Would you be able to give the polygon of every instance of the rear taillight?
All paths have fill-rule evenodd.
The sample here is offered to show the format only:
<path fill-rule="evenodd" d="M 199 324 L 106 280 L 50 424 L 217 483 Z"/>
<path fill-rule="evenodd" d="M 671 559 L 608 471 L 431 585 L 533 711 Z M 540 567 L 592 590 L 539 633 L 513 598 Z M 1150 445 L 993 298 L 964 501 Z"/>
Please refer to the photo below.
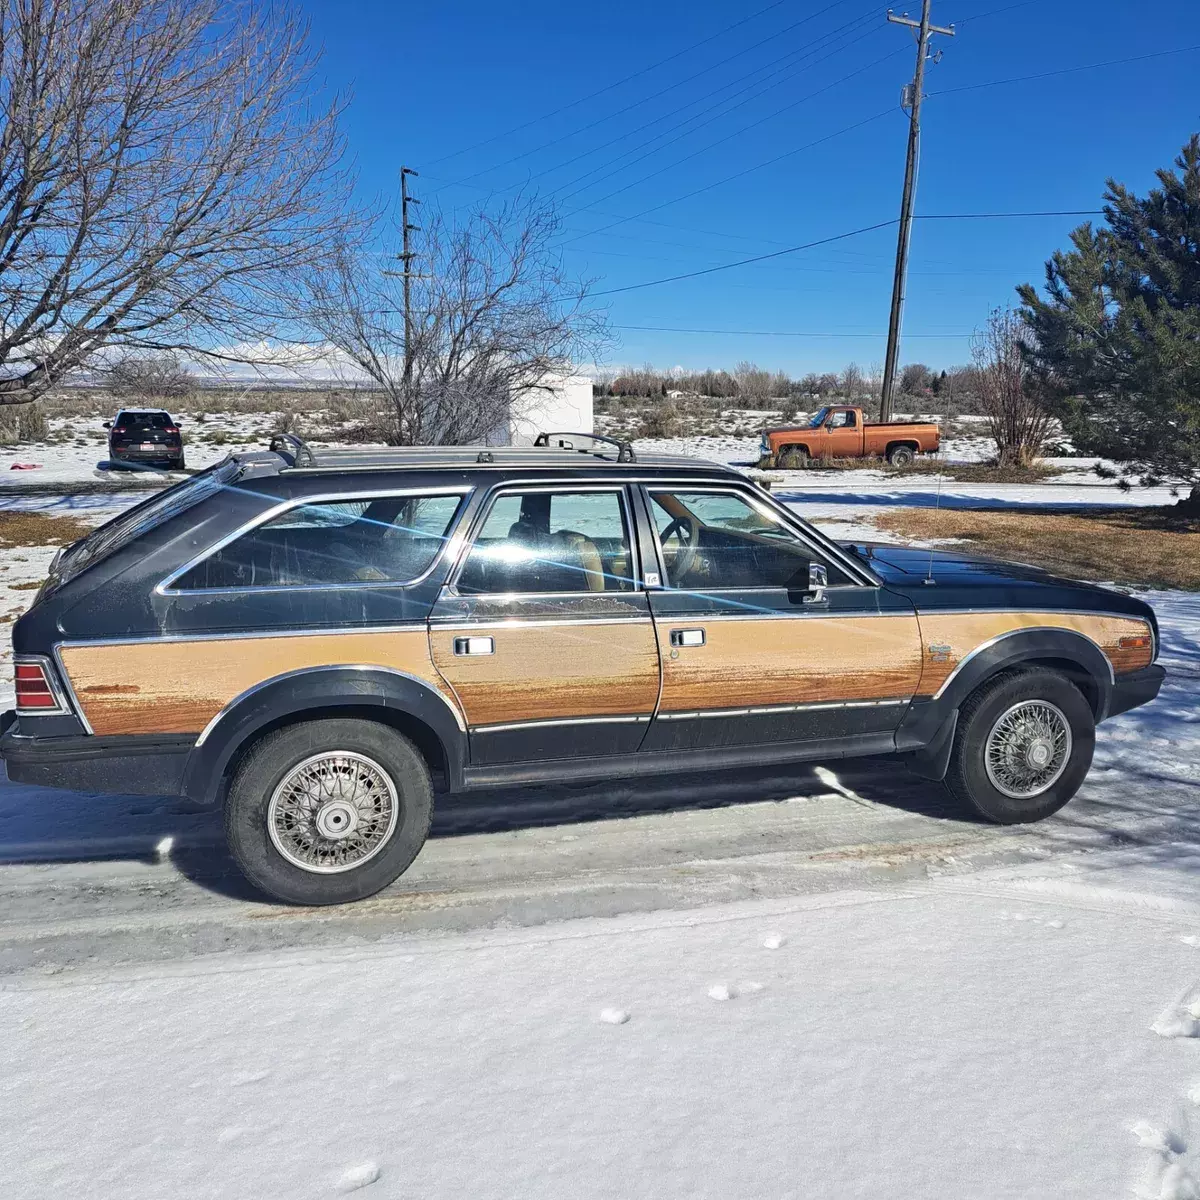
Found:
<path fill-rule="evenodd" d="M 124 427 L 115 427 L 110 431 L 114 434 L 124 434 L 126 431 Z"/>
<path fill-rule="evenodd" d="M 47 714 L 67 711 L 56 688 L 51 669 L 44 659 L 17 660 L 15 667 L 16 708 L 18 713 Z"/>
<path fill-rule="evenodd" d="M 178 428 L 173 426 L 165 426 L 164 431 L 168 434 L 174 435 L 179 432 Z"/>

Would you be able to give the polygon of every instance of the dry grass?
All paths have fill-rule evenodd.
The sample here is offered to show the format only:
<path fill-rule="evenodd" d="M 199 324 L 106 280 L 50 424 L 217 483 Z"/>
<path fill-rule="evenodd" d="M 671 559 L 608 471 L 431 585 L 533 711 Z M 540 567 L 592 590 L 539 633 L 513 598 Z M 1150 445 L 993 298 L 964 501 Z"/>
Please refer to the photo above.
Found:
<path fill-rule="evenodd" d="M 0 512 L 0 549 L 69 544 L 88 534 L 93 527 L 92 523 L 70 516 L 54 516 L 28 512 Z"/>
<path fill-rule="evenodd" d="M 1200 590 L 1200 518 L 1182 516 L 1173 507 L 1090 510 L 1081 514 L 1048 511 L 896 509 L 873 517 L 876 528 L 902 537 L 921 540 L 962 538 L 973 550 L 997 557 L 1029 563 L 1072 577 L 1132 585 Z"/>

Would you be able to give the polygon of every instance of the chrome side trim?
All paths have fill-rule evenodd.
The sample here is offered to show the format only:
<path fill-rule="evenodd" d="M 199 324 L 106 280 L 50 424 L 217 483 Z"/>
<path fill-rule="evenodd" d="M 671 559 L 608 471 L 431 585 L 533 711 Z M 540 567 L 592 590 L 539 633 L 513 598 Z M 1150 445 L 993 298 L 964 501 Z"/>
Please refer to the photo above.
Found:
<path fill-rule="evenodd" d="M 23 709 L 14 701 L 15 710 L 18 716 L 48 716 L 79 715 L 73 711 L 64 692 L 62 677 L 66 675 L 50 656 L 33 654 L 14 655 L 13 663 L 15 684 L 15 668 L 22 665 L 36 666 L 41 670 L 54 703 L 52 708 L 37 708 Z"/>
<path fill-rule="evenodd" d="M 560 617 L 484 617 L 468 621 L 459 620 L 442 623 L 435 619 L 430 621 L 430 633 L 480 629 L 548 627 L 563 626 L 628 624 L 652 625 L 654 621 L 648 616 L 610 617 L 594 617 L 584 614 L 577 618 Z"/>
<path fill-rule="evenodd" d="M 94 735 L 94 731 L 75 692 L 69 675 L 62 661 L 60 652 L 63 642 L 52 644 L 51 653 L 53 658 L 58 667 L 58 676 L 73 706 L 74 711 L 88 735 Z"/>
<path fill-rule="evenodd" d="M 64 640 L 56 644 L 56 648 L 82 648 L 146 644 L 281 638 L 290 637 L 335 636 L 353 634 L 384 634 L 402 632 L 425 631 L 427 622 L 423 617 L 409 622 L 386 625 L 333 626 L 309 629 L 267 629 L 241 630 L 207 633 L 155 634 L 118 638 Z"/>
<path fill-rule="evenodd" d="M 659 712 L 657 719 L 670 720 L 698 719 L 755 715 L 773 715 L 782 713 L 901 706 L 910 704 L 912 696 L 874 700 L 803 703 L 737 708 L 695 710 L 675 712 Z"/>
<path fill-rule="evenodd" d="M 373 664 L 349 663 L 337 663 L 293 670 L 276 675 L 260 681 L 231 699 L 210 720 L 201 732 L 194 744 L 195 748 L 201 747 L 224 717 L 237 705 L 271 684 L 317 671 L 330 669 L 374 671 L 394 675 L 422 685 L 437 696 L 451 712 L 460 731 L 465 732 L 466 727 L 461 714 L 429 681 L 395 668 Z"/>
<path fill-rule="evenodd" d="M 473 490 L 469 486 L 392 489 L 358 492 L 325 493 L 301 497 L 293 497 L 271 506 L 200 552 L 172 572 L 155 586 L 154 593 L 163 596 L 204 596 L 253 594 L 318 590 L 393 587 L 411 587 L 423 582 L 446 556 L 447 549 L 458 535 L 466 505 L 460 502 L 452 519 L 449 534 L 443 536 L 443 544 L 425 571 L 411 580 L 397 581 L 357 581 L 350 583 L 334 583 L 250 586 L 231 588 L 177 589 L 170 586 L 181 576 L 245 534 L 290 510 L 318 504 L 394 498 L 409 496 L 453 496 L 468 497 Z"/>
<path fill-rule="evenodd" d="M 648 714 L 635 716 L 600 716 L 524 721 L 474 726 L 470 727 L 473 734 L 498 732 L 545 727 L 574 726 L 600 724 L 637 724 L 648 723 L 652 719 Z"/>
<path fill-rule="evenodd" d="M 1027 626 L 1005 632 L 977 645 L 961 659 L 933 695 L 933 699 L 940 699 L 957 676 L 970 661 L 989 648 L 1007 639 L 1028 633 L 1041 632 L 1065 633 L 1077 636 L 1090 643 L 1100 654 L 1107 666 L 1110 684 L 1115 684 L 1115 676 L 1111 660 L 1100 645 L 1087 635 L 1079 631 L 1066 626 Z M 1112 617 L 1116 614 L 1098 614 Z M 1140 620 L 1134 617 L 1127 619 Z"/>

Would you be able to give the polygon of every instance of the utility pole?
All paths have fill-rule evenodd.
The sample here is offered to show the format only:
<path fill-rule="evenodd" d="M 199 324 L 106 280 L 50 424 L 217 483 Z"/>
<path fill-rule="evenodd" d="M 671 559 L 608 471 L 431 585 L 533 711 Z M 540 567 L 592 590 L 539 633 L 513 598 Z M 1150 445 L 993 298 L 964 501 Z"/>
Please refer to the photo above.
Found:
<path fill-rule="evenodd" d="M 409 205 L 421 202 L 408 194 L 407 177 L 419 177 L 418 172 L 402 165 L 401 172 L 402 216 L 402 253 L 400 257 L 403 262 L 404 351 L 403 372 L 403 389 L 406 406 L 411 400 L 413 359 L 412 344 L 411 296 L 412 261 L 416 254 L 410 249 L 410 232 L 419 231 L 420 227 L 409 222 Z"/>
<path fill-rule="evenodd" d="M 954 36 L 954 27 L 941 27 L 930 24 L 932 0 L 923 0 L 921 20 L 916 22 L 904 14 L 898 17 L 889 10 L 886 17 L 889 22 L 909 27 L 917 31 L 917 55 L 914 79 L 902 92 L 902 106 L 909 108 L 910 122 L 899 228 L 884 377 L 881 398 L 880 421 L 888 421 L 892 418 L 894 389 L 898 364 L 900 330 L 905 293 L 907 267 L 919 150 L 921 104 L 924 73 L 930 38 L 933 33 Z"/>

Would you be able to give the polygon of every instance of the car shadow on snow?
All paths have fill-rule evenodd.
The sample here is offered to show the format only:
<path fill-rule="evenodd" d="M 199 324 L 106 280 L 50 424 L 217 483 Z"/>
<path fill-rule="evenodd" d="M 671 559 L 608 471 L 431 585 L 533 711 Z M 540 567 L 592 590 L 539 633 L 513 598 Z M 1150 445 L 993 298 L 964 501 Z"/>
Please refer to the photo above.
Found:
<path fill-rule="evenodd" d="M 975 825 L 937 785 L 908 774 L 892 760 L 865 759 L 791 767 L 659 776 L 584 783 L 512 787 L 436 797 L 431 839 L 699 810 L 839 795 L 867 806 Z M 93 795 L 0 782 L 0 865 L 129 861 L 150 865 L 167 861 L 185 877 L 202 887 L 236 899 L 262 900 L 243 878 L 225 848 L 221 813 L 178 797 Z"/>

